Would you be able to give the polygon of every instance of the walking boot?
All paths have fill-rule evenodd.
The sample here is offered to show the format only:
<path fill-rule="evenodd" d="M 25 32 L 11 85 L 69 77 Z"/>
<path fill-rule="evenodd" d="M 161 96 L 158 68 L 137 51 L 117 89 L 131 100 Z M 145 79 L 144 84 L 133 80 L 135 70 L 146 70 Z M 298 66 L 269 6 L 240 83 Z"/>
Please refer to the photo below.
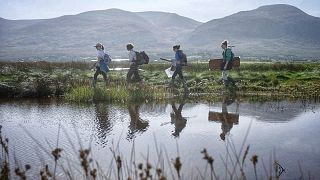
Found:
<path fill-rule="evenodd" d="M 169 86 L 173 87 L 174 85 L 174 81 L 176 80 L 172 79 L 171 80 L 169 84 Z"/>
<path fill-rule="evenodd" d="M 185 79 L 182 79 L 183 86 L 185 93 L 188 93 L 188 89 L 187 84 Z"/>
<path fill-rule="evenodd" d="M 96 88 L 96 80 L 93 80 L 92 84 L 92 88 Z"/>

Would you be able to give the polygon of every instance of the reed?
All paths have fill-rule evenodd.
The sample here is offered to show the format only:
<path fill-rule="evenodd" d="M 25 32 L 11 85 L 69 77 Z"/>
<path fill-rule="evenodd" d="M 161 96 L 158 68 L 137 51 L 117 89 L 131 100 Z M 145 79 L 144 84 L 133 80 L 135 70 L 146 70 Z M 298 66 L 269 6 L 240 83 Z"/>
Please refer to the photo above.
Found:
<path fill-rule="evenodd" d="M 43 145 L 28 132 L 27 133 L 38 145 L 40 150 L 45 151 L 50 158 L 43 165 L 38 174 L 33 174 L 29 170 L 33 167 L 25 162 L 25 166 L 18 165 L 21 163 L 15 163 L 15 167 L 9 165 L 10 159 L 9 155 L 13 153 L 13 149 L 8 149 L 8 140 L 4 138 L 0 130 L 0 143 L 2 152 L 0 155 L 2 164 L 0 164 L 0 179 L 28 179 L 28 177 L 43 179 L 85 179 L 89 180 L 104 179 L 116 179 L 120 180 L 131 179 L 139 179 L 143 180 L 154 179 L 164 180 L 169 179 L 247 179 L 247 177 L 255 177 L 255 179 L 261 178 L 263 172 L 267 179 L 279 179 L 284 172 L 274 154 L 269 161 L 269 170 L 262 158 L 258 162 L 258 155 L 252 155 L 250 160 L 253 166 L 246 165 L 249 152 L 249 144 L 243 153 L 247 137 L 250 128 L 249 127 L 246 135 L 238 152 L 231 138 L 226 139 L 226 154 L 224 158 L 221 154 L 222 164 L 215 163 L 215 158 L 209 154 L 206 148 L 198 152 L 203 155 L 203 159 L 209 167 L 211 171 L 207 172 L 207 168 L 199 168 L 196 163 L 191 165 L 198 171 L 194 175 L 183 169 L 184 163 L 183 159 L 188 158 L 178 155 L 168 154 L 164 146 L 159 146 L 155 137 L 155 140 L 156 160 L 153 164 L 149 159 L 149 150 L 143 154 L 145 161 L 136 161 L 135 143 L 133 143 L 130 156 L 123 155 L 120 150 L 120 137 L 116 145 L 112 142 L 110 149 L 112 158 L 109 167 L 101 167 L 94 158 L 93 153 L 90 146 L 86 148 L 81 143 L 81 139 L 78 139 L 80 146 L 79 150 L 74 149 L 76 157 L 79 161 L 71 161 L 66 158 L 67 154 L 56 143 L 56 147 L 50 153 L 50 149 L 46 149 Z M 309 178 L 313 177 L 310 173 L 306 175 L 299 161 L 300 175 L 299 179 Z M 57 163 L 61 172 L 57 177 L 55 171 L 50 168 Z M 217 166 L 225 166 L 225 173 L 214 171 Z M 67 160 L 67 164 L 72 164 L 67 167 L 64 166 L 61 159 Z M 70 146 L 76 148 L 72 140 Z M 258 170 L 263 168 L 264 172 Z M 57 141 L 59 141 L 59 134 Z M 13 172 L 11 168 L 15 169 Z"/>
<path fill-rule="evenodd" d="M 161 99 L 165 97 L 172 97 L 181 94 L 184 90 L 180 82 L 171 88 L 169 86 L 170 78 L 166 77 L 164 70 L 170 67 L 170 63 L 164 62 L 151 62 L 150 64 L 141 66 L 141 75 L 144 80 L 144 91 L 139 90 L 138 85 L 128 86 L 125 80 L 127 71 L 123 70 L 119 71 L 109 71 L 108 76 L 110 86 L 101 85 L 95 90 L 90 89 L 94 72 L 90 70 L 92 63 L 83 61 L 77 62 L 50 62 L 41 61 L 37 62 L 0 62 L 0 87 L 2 88 L 0 96 L 11 97 L 41 97 L 66 96 L 68 100 L 83 102 L 87 102 L 91 100 L 112 101 L 125 101 L 128 99 L 136 100 L 142 97 L 142 100 L 157 99 Z M 240 68 L 240 73 L 236 71 L 230 71 L 230 75 L 234 80 L 236 85 L 235 87 L 239 94 L 248 95 L 254 94 L 264 96 L 267 94 L 273 94 L 279 96 L 307 98 L 320 98 L 320 63 L 271 63 L 249 62 L 242 62 Z M 214 94 L 218 93 L 224 88 L 221 79 L 221 71 L 209 71 L 208 61 L 200 61 L 194 62 L 190 61 L 183 72 L 187 82 L 188 91 L 191 95 Z M 128 62 L 114 62 L 109 66 L 112 68 L 128 67 Z M 98 77 L 98 85 L 103 81 L 101 77 Z"/>
<path fill-rule="evenodd" d="M 137 85 L 133 85 L 127 84 L 129 85 L 113 85 L 105 87 L 92 88 L 88 86 L 82 86 L 75 88 L 73 88 L 70 92 L 65 95 L 65 98 L 70 101 L 79 102 L 103 101 L 114 102 L 142 102 L 156 100 L 161 100 L 166 98 L 166 93 L 165 89 L 161 88 L 146 86 Z"/>

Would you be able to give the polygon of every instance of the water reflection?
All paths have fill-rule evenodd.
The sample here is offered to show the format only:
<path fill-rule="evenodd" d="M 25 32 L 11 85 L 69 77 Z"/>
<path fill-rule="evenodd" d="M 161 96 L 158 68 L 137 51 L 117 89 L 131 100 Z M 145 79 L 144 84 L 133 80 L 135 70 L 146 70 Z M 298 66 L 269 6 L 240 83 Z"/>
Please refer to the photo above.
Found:
<path fill-rule="evenodd" d="M 182 116 L 182 110 L 185 103 L 184 99 L 180 104 L 178 108 L 176 106 L 175 102 L 172 102 L 171 104 L 173 112 L 170 113 L 171 121 L 171 125 L 172 123 L 175 127 L 175 129 L 173 133 L 171 134 L 175 137 L 179 137 L 179 136 L 181 132 L 186 126 L 187 120 L 186 118 Z"/>
<path fill-rule="evenodd" d="M 129 103 L 128 106 L 128 110 L 130 117 L 130 123 L 128 127 L 127 139 L 131 140 L 131 139 L 135 138 L 137 133 L 141 133 L 145 132 L 148 128 L 149 126 L 149 122 L 140 118 L 140 114 L 139 111 L 141 104 L 133 104 Z"/>
<path fill-rule="evenodd" d="M 108 136 L 112 130 L 113 125 L 110 120 L 109 117 L 109 106 L 108 104 L 100 103 L 96 103 L 98 104 L 94 104 L 95 114 L 96 115 L 95 119 L 98 133 L 97 133 L 98 138 L 102 141 L 102 144 L 105 144 Z"/>
<path fill-rule="evenodd" d="M 237 98 L 236 93 L 237 92 L 232 89 L 228 88 L 222 93 L 222 108 L 221 112 L 209 111 L 208 120 L 216 122 L 221 123 L 221 129 L 222 131 L 220 135 L 221 140 L 225 140 L 226 135 L 228 135 L 233 127 L 234 124 L 239 124 L 239 115 L 238 111 L 239 107 L 239 101 L 237 101 L 237 106 L 236 113 L 232 113 L 228 112 L 228 108 L 227 107 L 235 102 Z"/>

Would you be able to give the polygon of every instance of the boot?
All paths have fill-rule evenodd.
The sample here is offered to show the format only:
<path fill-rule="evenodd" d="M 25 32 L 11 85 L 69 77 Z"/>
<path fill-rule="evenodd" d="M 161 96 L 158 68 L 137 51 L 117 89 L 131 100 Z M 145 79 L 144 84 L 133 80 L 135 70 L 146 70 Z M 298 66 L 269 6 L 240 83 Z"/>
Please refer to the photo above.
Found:
<path fill-rule="evenodd" d="M 188 90 L 188 88 L 186 82 L 186 80 L 184 79 L 182 79 L 183 86 L 185 94 L 186 93 L 190 92 Z"/>
<path fill-rule="evenodd" d="M 171 80 L 169 84 L 169 86 L 174 86 L 174 81 L 176 80 L 172 79 Z"/>
<path fill-rule="evenodd" d="M 96 88 L 96 80 L 93 80 L 92 84 L 92 88 Z"/>
<path fill-rule="evenodd" d="M 229 86 L 229 81 L 227 80 L 223 80 L 224 87 L 225 86 Z"/>
<path fill-rule="evenodd" d="M 185 79 L 181 79 L 182 84 L 183 82 L 183 87 L 186 88 L 187 87 L 186 80 Z"/>
<path fill-rule="evenodd" d="M 105 80 L 105 84 L 107 87 L 110 83 L 110 80 L 108 79 Z"/>

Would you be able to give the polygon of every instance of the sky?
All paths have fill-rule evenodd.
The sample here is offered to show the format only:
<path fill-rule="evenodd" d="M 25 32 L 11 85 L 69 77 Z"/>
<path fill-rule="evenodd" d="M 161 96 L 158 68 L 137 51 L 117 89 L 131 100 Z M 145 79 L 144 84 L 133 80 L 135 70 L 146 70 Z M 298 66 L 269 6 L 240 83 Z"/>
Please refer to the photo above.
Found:
<path fill-rule="evenodd" d="M 134 12 L 147 11 L 157 11 L 177 13 L 177 14 L 191 18 L 202 22 L 206 22 L 210 20 L 224 17 L 240 11 L 256 9 L 260 6 L 274 4 L 289 4 L 297 7 L 307 13 L 313 16 L 320 17 L 320 0 L 0 0 L 0 17 L 7 19 L 17 20 L 18 19 L 44 19 L 57 17 L 65 15 L 71 15 L 94 10 L 102 10 L 112 8 L 116 8 Z"/>

